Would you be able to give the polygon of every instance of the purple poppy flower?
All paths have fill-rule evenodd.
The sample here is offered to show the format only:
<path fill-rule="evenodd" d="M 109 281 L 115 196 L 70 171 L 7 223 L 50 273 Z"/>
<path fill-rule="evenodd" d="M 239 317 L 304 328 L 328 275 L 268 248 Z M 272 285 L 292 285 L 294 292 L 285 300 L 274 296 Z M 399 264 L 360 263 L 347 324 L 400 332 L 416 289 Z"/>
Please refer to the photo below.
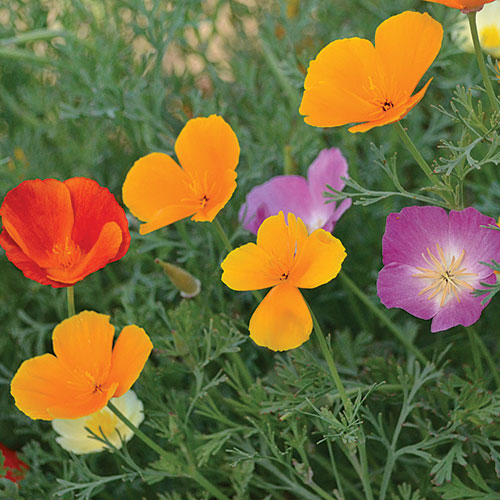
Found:
<path fill-rule="evenodd" d="M 348 177 L 347 171 L 348 167 L 345 159 L 338 148 L 322 149 L 309 168 L 307 180 L 300 176 L 292 175 L 275 177 L 263 184 L 252 189 L 247 196 L 239 212 L 239 218 L 244 228 L 256 234 L 261 223 L 270 216 L 277 215 L 282 210 L 286 218 L 288 213 L 292 213 L 301 218 L 310 232 L 321 227 L 330 233 L 333 229 L 335 224 L 346 210 L 351 206 L 351 199 L 345 199 L 337 207 L 335 202 L 325 203 L 323 192 L 327 190 L 327 184 L 339 191 L 343 189 L 345 184 L 340 177 Z"/>
<path fill-rule="evenodd" d="M 383 268 L 378 275 L 377 290 L 381 302 L 388 308 L 400 308 L 419 318 L 426 319 L 433 318 L 430 331 L 435 332 L 445 330 L 457 325 L 469 326 L 478 320 L 486 304 L 481 304 L 482 297 L 474 297 L 471 292 L 480 287 L 480 282 L 494 283 L 497 279 L 492 269 L 480 263 L 500 259 L 500 231 L 480 227 L 496 223 L 494 219 L 483 215 L 473 208 L 447 213 L 444 209 L 432 206 L 422 207 L 415 206 L 403 209 L 400 213 L 389 214 L 382 242 Z"/>

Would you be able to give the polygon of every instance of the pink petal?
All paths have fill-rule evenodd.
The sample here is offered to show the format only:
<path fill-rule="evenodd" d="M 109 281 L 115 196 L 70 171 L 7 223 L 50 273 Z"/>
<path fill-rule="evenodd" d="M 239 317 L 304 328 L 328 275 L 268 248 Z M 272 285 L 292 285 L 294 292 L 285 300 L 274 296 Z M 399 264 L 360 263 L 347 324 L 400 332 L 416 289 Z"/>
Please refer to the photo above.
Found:
<path fill-rule="evenodd" d="M 426 295 L 419 295 L 419 293 L 426 285 L 422 279 L 412 276 L 420 271 L 411 266 L 397 263 L 392 263 L 385 266 L 379 273 L 377 283 L 377 293 L 382 303 L 388 308 L 399 308 L 403 309 L 414 316 L 423 319 L 430 319 L 438 313 L 439 309 L 439 300 L 428 300 Z"/>
<path fill-rule="evenodd" d="M 392 213 L 387 217 L 386 228 L 382 241 L 383 264 L 386 265 L 395 262 L 412 266 L 422 266 L 423 260 L 422 253 L 427 254 L 426 249 L 429 248 L 434 254 L 438 243 L 443 249 L 448 249 L 449 233 L 449 222 L 448 215 L 443 208 L 431 206 L 414 206 L 405 208 L 399 213 Z"/>
<path fill-rule="evenodd" d="M 481 304 L 481 300 L 485 297 L 474 297 L 469 291 L 465 290 L 459 297 L 460 301 L 459 303 L 455 297 L 449 297 L 445 305 L 441 307 L 433 319 L 431 325 L 431 331 L 434 332 L 442 331 L 458 325 L 469 326 L 473 324 L 479 319 L 482 312 L 487 304 Z M 496 275 L 494 274 L 481 281 L 489 283 L 496 283 Z M 477 288 L 483 288 L 479 286 Z"/>
<path fill-rule="evenodd" d="M 256 234 L 259 227 L 263 220 L 270 216 L 279 214 L 282 210 L 286 218 L 288 213 L 292 213 L 301 218 L 305 222 L 311 210 L 312 202 L 306 180 L 299 176 L 276 176 L 265 183 L 252 189 L 247 196 L 245 204 L 243 204 L 239 212 L 239 218 L 242 222 L 244 228 Z"/>

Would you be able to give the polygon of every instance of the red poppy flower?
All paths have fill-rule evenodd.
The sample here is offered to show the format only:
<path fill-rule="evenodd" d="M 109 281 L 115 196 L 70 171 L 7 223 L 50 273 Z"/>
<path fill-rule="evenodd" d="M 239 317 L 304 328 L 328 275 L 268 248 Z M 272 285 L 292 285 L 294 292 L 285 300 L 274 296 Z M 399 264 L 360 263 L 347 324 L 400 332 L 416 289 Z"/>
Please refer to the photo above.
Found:
<path fill-rule="evenodd" d="M 53 179 L 23 181 L 20 185 L 8 192 L 0 208 L 3 226 L 3 230 L 0 236 L 0 245 L 5 249 L 7 258 L 22 271 L 25 277 L 56 288 L 71 286 L 85 277 L 124 256 L 130 246 L 130 237 L 127 220 L 124 211 L 110 192 L 91 179 L 76 176 L 63 182 Z"/>
<path fill-rule="evenodd" d="M 17 482 L 24 478 L 25 470 L 29 469 L 29 466 L 24 462 L 18 458 L 17 453 L 1 443 L 0 444 L 0 453 L 2 453 L 4 459 L 3 466 L 4 471 L 5 475 L 4 477 L 14 482 Z"/>

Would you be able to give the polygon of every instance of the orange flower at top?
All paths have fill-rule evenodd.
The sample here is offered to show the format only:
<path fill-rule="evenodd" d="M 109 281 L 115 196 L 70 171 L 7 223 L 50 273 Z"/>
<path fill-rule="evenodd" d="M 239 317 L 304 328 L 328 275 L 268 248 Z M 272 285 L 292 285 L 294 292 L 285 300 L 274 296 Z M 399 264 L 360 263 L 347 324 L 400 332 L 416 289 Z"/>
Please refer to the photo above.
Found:
<path fill-rule="evenodd" d="M 5 249 L 7 258 L 28 278 L 56 288 L 71 286 L 85 277 L 124 256 L 130 246 L 130 236 L 125 213 L 109 190 L 89 178 L 77 177 L 62 182 L 55 179 L 35 180 L 25 181 L 7 193 L 0 209 L 4 229 L 0 235 L 0 245 Z"/>
<path fill-rule="evenodd" d="M 189 216 L 196 221 L 211 221 L 230 199 L 236 187 L 236 174 L 235 170 L 239 160 L 239 144 L 236 136 L 227 122 L 220 116 L 212 115 L 207 118 L 190 119 L 180 133 L 175 144 L 175 151 L 181 167 L 168 155 L 161 153 L 152 153 L 138 160 L 129 171 L 123 185 L 123 199 L 125 204 L 135 216 L 146 223 L 141 225 L 140 234 L 146 234 Z"/>
<path fill-rule="evenodd" d="M 305 122 L 316 127 L 333 127 L 355 122 L 363 122 L 350 128 L 350 132 L 364 132 L 376 127 L 399 121 L 422 99 L 431 80 L 427 82 L 421 90 L 412 96 L 417 84 L 434 60 L 440 50 L 443 34 L 442 26 L 429 15 L 407 11 L 385 20 L 377 29 L 375 37 L 375 47 L 369 40 L 357 38 L 335 40 L 321 50 L 315 60 L 310 63 L 304 85 L 305 90 L 299 110 L 300 114 L 305 115 Z"/>
<path fill-rule="evenodd" d="M 474 11 L 478 11 L 482 8 L 484 4 L 493 2 L 495 0 L 425 0 L 430 2 L 437 3 L 450 7 L 462 10 L 466 12 Z"/>
<path fill-rule="evenodd" d="M 52 420 L 56 418 L 65 419 L 72 419 L 89 415 L 103 408 L 112 397 L 120 397 L 128 391 L 140 374 L 152 348 L 152 343 L 143 329 L 133 325 L 124 327 L 113 348 L 114 327 L 110 324 L 108 316 L 91 311 L 84 311 L 61 322 L 53 331 L 53 347 L 55 355 L 47 354 L 35 357 L 23 362 L 11 382 L 11 391 L 17 407 L 32 419 Z"/>
<path fill-rule="evenodd" d="M 288 226 L 282 212 L 264 220 L 258 229 L 257 242 L 244 245 L 232 251 L 221 264 L 223 270 L 222 281 L 231 289 L 240 291 L 255 290 L 273 287 L 257 308 L 250 320 L 249 326 L 250 336 L 256 344 L 278 351 L 296 348 L 308 339 L 312 330 L 312 319 L 307 305 L 298 288 L 314 288 L 326 283 L 336 277 L 346 256 L 345 250 L 341 242 L 323 229 L 317 229 L 309 235 L 304 223 L 292 213 L 288 213 Z"/>

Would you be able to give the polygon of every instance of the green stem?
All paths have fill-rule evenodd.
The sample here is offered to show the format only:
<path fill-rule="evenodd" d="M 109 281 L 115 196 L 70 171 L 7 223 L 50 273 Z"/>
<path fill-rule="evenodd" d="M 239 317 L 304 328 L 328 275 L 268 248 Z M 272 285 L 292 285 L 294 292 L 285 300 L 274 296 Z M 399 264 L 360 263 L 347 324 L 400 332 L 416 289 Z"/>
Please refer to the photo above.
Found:
<path fill-rule="evenodd" d="M 66 288 L 67 292 L 67 303 L 68 317 L 71 317 L 75 315 L 75 311 L 74 292 L 74 286 L 70 286 Z"/>
<path fill-rule="evenodd" d="M 416 346 L 411 343 L 405 335 L 403 335 L 396 325 L 382 312 L 371 302 L 369 298 L 348 276 L 345 272 L 341 272 L 339 276 L 350 289 L 368 308 L 389 330 L 416 358 L 424 364 L 428 362 L 427 358 L 424 355 Z"/>
<path fill-rule="evenodd" d="M 435 186 L 438 182 L 436 177 L 432 170 L 419 151 L 411 139 L 402 125 L 400 121 L 395 123 L 395 127 L 402 141 L 417 163 L 425 174 Z"/>
<path fill-rule="evenodd" d="M 364 432 L 361 426 L 358 431 L 358 447 L 360 459 L 360 477 L 365 493 L 366 500 L 374 500 L 373 492 L 371 486 L 368 469 L 368 465 L 366 449 L 365 443 L 366 441 Z"/>
<path fill-rule="evenodd" d="M 347 395 L 346 391 L 338 373 L 331 351 L 328 346 L 325 337 L 317 319 L 309 305 L 307 303 L 312 319 L 315 333 L 318 339 L 324 357 L 328 365 L 333 382 L 336 386 L 344 407 L 348 411 L 350 411 L 352 406 L 350 400 Z"/>
<path fill-rule="evenodd" d="M 225 247 L 228 252 L 229 252 L 233 251 L 233 247 L 229 239 L 222 226 L 217 218 L 215 218 L 212 223 L 216 229 L 216 231 Z"/>
<path fill-rule="evenodd" d="M 476 331 L 473 327 L 468 327 L 466 328 L 469 338 L 469 339 L 474 346 L 478 347 L 487 363 L 489 367 L 489 370 L 493 376 L 498 389 L 500 389 L 500 375 L 493 359 L 490 352 L 485 345 L 480 335 Z"/>
<path fill-rule="evenodd" d="M 133 431 L 135 435 L 160 456 L 170 459 L 170 455 L 129 420 L 111 401 L 108 401 L 108 407 L 127 427 Z M 194 468 L 190 468 L 186 473 L 207 491 L 211 493 L 214 497 L 220 500 L 231 500 L 225 495 L 219 489 L 210 482 Z"/>
<path fill-rule="evenodd" d="M 475 369 L 479 377 L 482 377 L 483 373 L 483 368 L 482 366 L 480 354 L 478 349 L 478 345 L 474 334 L 472 330 L 466 327 L 467 336 L 468 334 L 469 343 L 472 354 Z"/>
<path fill-rule="evenodd" d="M 471 12 L 467 14 L 476 57 L 485 87 L 492 108 L 496 111 L 500 111 L 499 103 L 493 89 L 492 83 L 489 77 L 484 58 L 482 51 L 477 28 L 476 17 L 476 12 Z"/>

